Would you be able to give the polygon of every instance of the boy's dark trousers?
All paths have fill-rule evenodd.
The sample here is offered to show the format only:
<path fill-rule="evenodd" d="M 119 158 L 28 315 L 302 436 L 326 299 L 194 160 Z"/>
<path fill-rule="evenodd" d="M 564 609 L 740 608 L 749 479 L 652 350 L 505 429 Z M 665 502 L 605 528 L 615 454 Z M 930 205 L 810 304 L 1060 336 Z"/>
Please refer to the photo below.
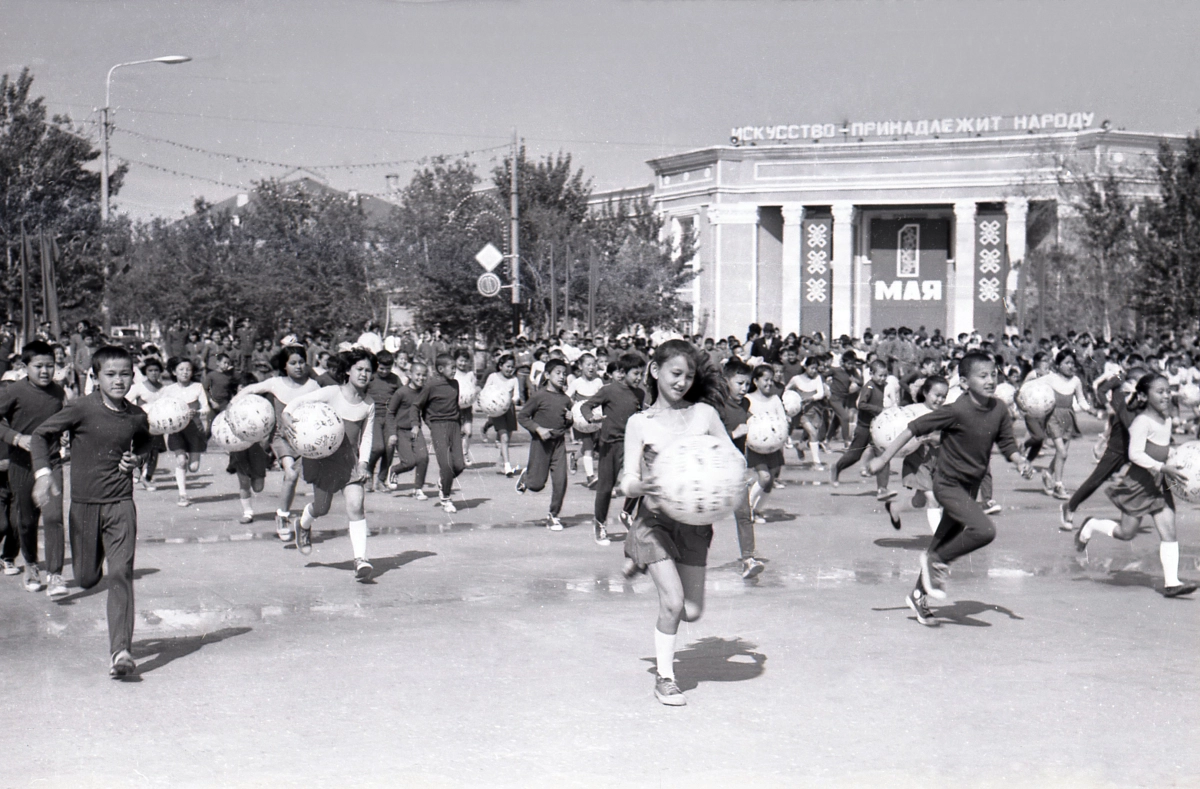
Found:
<path fill-rule="evenodd" d="M 597 459 L 597 482 L 594 512 L 595 520 L 602 524 L 606 523 L 613 494 L 613 490 L 620 478 L 623 470 L 624 441 L 621 439 L 614 442 L 599 444 Z M 630 515 L 636 507 L 637 498 L 625 497 L 622 510 Z"/>
<path fill-rule="evenodd" d="M 132 499 L 110 503 L 72 503 L 69 510 L 70 535 L 74 576 L 84 590 L 100 583 L 103 573 L 103 562 L 107 559 L 108 577 L 107 616 L 111 653 L 131 649 L 134 622 L 134 561 L 136 538 L 136 510 Z"/>
<path fill-rule="evenodd" d="M 440 494 L 444 498 L 450 498 L 454 479 L 461 474 L 465 467 L 462 447 L 461 428 L 459 421 L 437 421 L 429 423 L 430 434 L 439 467 Z"/>
<path fill-rule="evenodd" d="M 531 439 L 527 469 L 523 474 L 525 487 L 530 491 L 536 492 L 544 489 L 548 476 L 552 482 L 552 494 L 549 513 L 556 516 L 560 513 L 565 495 L 567 483 L 567 468 L 564 435 L 545 440 L 533 435 Z"/>
<path fill-rule="evenodd" d="M 27 565 L 34 566 L 38 564 L 38 547 L 37 538 L 39 515 L 41 516 L 46 556 L 46 571 L 51 574 L 62 574 L 65 554 L 63 522 L 62 496 L 51 496 L 47 506 L 43 511 L 33 502 L 32 493 L 35 479 L 33 471 L 14 462 L 9 469 L 9 477 L 22 554 Z M 60 491 L 64 488 L 61 468 L 55 468 L 51 473 Z"/>

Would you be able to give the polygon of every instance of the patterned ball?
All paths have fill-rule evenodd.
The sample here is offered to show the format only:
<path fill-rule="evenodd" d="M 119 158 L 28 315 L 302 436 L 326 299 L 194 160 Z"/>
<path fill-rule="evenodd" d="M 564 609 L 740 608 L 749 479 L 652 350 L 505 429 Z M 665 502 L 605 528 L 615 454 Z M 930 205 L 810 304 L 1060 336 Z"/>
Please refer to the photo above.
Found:
<path fill-rule="evenodd" d="M 1200 385 L 1190 383 L 1182 386 L 1179 391 L 1179 398 L 1182 405 L 1193 408 L 1200 405 Z"/>
<path fill-rule="evenodd" d="M 908 426 L 913 420 L 930 412 L 929 408 L 922 403 L 901 407 L 894 407 L 885 410 L 875 417 L 871 425 L 871 436 L 873 444 L 882 451 L 886 449 Z M 919 440 L 915 438 L 905 444 L 895 457 L 905 457 L 919 447 Z"/>
<path fill-rule="evenodd" d="M 270 435 L 275 426 L 275 410 L 267 399 L 258 395 L 247 395 L 233 400 L 221 416 L 225 416 L 229 426 L 237 438 L 251 443 L 261 441 Z"/>
<path fill-rule="evenodd" d="M 584 418 L 581 408 L 585 401 L 578 401 L 573 405 L 571 414 L 574 428 L 577 432 L 585 434 L 595 433 L 600 430 L 601 425 L 600 421 L 590 422 Z M 601 418 L 603 415 L 601 408 L 595 407 L 591 411 L 594 418 Z"/>
<path fill-rule="evenodd" d="M 168 435 L 180 432 L 184 429 L 192 417 L 191 411 L 188 405 L 180 399 L 172 397 L 162 397 L 146 407 L 150 431 L 154 435 Z"/>
<path fill-rule="evenodd" d="M 476 405 L 485 415 L 492 418 L 501 416 L 507 412 L 512 403 L 512 391 L 507 387 L 486 387 L 477 395 Z"/>
<path fill-rule="evenodd" d="M 1200 503 L 1200 441 L 1191 441 L 1174 449 L 1170 458 L 1185 480 L 1171 483 L 1171 489 L 1178 496 L 1191 503 Z"/>
<path fill-rule="evenodd" d="M 212 423 L 209 447 L 219 451 L 234 452 L 244 451 L 253 445 L 254 441 L 246 440 L 239 437 L 233 429 L 228 417 L 229 411 L 219 413 Z"/>
<path fill-rule="evenodd" d="M 783 392 L 782 399 L 784 410 L 789 418 L 795 417 L 802 411 L 804 404 L 803 398 L 797 391 L 789 389 Z"/>
<path fill-rule="evenodd" d="M 1047 378 L 1039 378 L 1028 381 L 1021 387 L 1016 396 L 1016 403 L 1025 414 L 1038 418 L 1046 417 L 1054 410 L 1056 399 L 1055 390 Z"/>
<path fill-rule="evenodd" d="M 653 477 L 661 492 L 656 500 L 661 511 L 678 522 L 693 525 L 708 525 L 727 517 L 734 509 L 739 495 L 746 496 L 744 457 L 714 436 L 686 436 L 664 448 L 654 460 L 652 467 Z"/>
<path fill-rule="evenodd" d="M 1003 382 L 996 385 L 994 396 L 1006 405 L 1011 406 L 1014 402 L 1016 391 L 1015 387 L 1011 383 Z"/>
<path fill-rule="evenodd" d="M 781 449 L 785 444 L 789 435 L 788 423 L 780 418 L 775 414 L 750 414 L 747 424 L 746 447 L 760 454 L 768 454 Z"/>
<path fill-rule="evenodd" d="M 328 404 L 320 402 L 307 402 L 297 405 L 290 413 L 292 423 L 285 436 L 289 442 L 303 458 L 318 459 L 330 456 L 338 449 L 345 435 L 345 428 L 341 418 Z"/>

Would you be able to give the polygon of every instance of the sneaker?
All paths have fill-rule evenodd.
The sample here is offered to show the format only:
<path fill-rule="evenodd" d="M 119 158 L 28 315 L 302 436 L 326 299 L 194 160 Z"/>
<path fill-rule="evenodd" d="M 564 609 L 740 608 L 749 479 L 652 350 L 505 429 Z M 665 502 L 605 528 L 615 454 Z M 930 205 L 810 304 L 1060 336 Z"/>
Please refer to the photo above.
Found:
<path fill-rule="evenodd" d="M 574 451 L 569 454 L 569 473 L 574 476 L 578 470 L 578 456 Z"/>
<path fill-rule="evenodd" d="M 1083 539 L 1082 533 L 1087 524 L 1092 519 L 1086 516 L 1074 536 L 1074 543 L 1077 551 L 1081 553 L 1085 552 L 1088 542 L 1088 540 Z"/>
<path fill-rule="evenodd" d="M 412 496 L 415 500 L 420 501 L 424 501 L 428 500 L 429 496 L 422 490 L 418 488 L 413 492 Z"/>
<path fill-rule="evenodd" d="M 984 514 L 991 515 L 1001 513 L 1003 508 L 993 498 L 986 501 L 983 510 Z"/>
<path fill-rule="evenodd" d="M 594 540 L 598 546 L 607 546 L 611 544 L 611 540 L 609 539 L 605 525 L 596 520 L 594 523 Z"/>
<path fill-rule="evenodd" d="M 563 525 L 560 519 L 552 514 L 548 516 L 547 523 L 547 528 L 551 531 L 559 532 L 563 530 Z"/>
<path fill-rule="evenodd" d="M 1055 498 L 1064 501 L 1069 500 L 1070 497 L 1065 490 L 1063 482 L 1056 482 L 1051 495 Z"/>
<path fill-rule="evenodd" d="M 931 561 L 927 551 L 923 551 L 920 555 L 920 580 L 925 593 L 929 596 L 939 600 L 945 599 L 946 595 L 944 590 L 945 584 L 945 579 L 948 574 L 948 567 L 944 563 Z"/>
<path fill-rule="evenodd" d="M 306 556 L 312 553 L 311 527 L 305 527 L 297 523 L 295 531 L 295 543 L 300 554 Z"/>
<path fill-rule="evenodd" d="M 906 598 L 906 604 L 914 613 L 918 622 L 923 625 L 931 627 L 935 627 L 940 624 L 933 613 L 928 607 L 926 599 L 927 595 L 923 594 L 919 589 L 914 588 Z"/>
<path fill-rule="evenodd" d="M 594 475 L 592 476 L 588 476 L 585 481 L 585 486 L 589 489 L 594 490 L 598 483 L 598 477 Z"/>
<path fill-rule="evenodd" d="M 763 572 L 765 568 L 765 564 L 754 557 L 750 557 L 742 560 L 743 569 L 741 574 L 743 579 L 750 579 L 754 578 Z"/>
<path fill-rule="evenodd" d="M 110 670 L 110 677 L 117 679 L 132 675 L 136 668 L 136 664 L 132 656 L 128 650 L 122 650 L 112 655 Z"/>
<path fill-rule="evenodd" d="M 69 592 L 61 574 L 48 574 L 46 581 L 47 583 L 47 596 L 51 599 L 56 599 L 67 596 Z"/>
<path fill-rule="evenodd" d="M 191 506 L 191 500 L 186 496 L 180 496 L 177 501 L 177 506 L 184 508 Z"/>
<path fill-rule="evenodd" d="M 249 524 L 253 522 L 254 518 L 254 514 L 245 512 L 240 516 L 238 522 L 241 524 Z"/>
<path fill-rule="evenodd" d="M 13 561 L 5 559 L 0 559 L 0 571 L 6 576 L 11 576 L 19 574 L 21 571 Z"/>
<path fill-rule="evenodd" d="M 890 502 L 898 496 L 897 492 L 884 488 L 878 488 L 876 497 L 878 502 Z"/>
<path fill-rule="evenodd" d="M 1164 597 L 1171 598 L 1188 595 L 1196 591 L 1199 585 L 1193 583 L 1182 583 L 1174 586 L 1164 587 L 1162 594 Z"/>
<path fill-rule="evenodd" d="M 26 590 L 30 592 L 39 592 L 43 587 L 43 583 L 41 579 L 39 567 L 36 565 L 27 565 L 25 571 L 24 585 Z"/>
<path fill-rule="evenodd" d="M 523 473 L 518 479 L 515 485 L 515 489 L 518 494 L 525 494 L 527 491 L 527 486 L 525 482 L 525 477 Z"/>
<path fill-rule="evenodd" d="M 439 498 L 439 503 L 441 508 L 445 513 L 450 514 L 456 513 L 458 511 L 450 498 Z"/>
<path fill-rule="evenodd" d="M 1064 502 L 1060 507 L 1060 531 L 1071 531 L 1074 529 L 1073 522 L 1073 513 L 1069 508 L 1068 502 Z"/>
<path fill-rule="evenodd" d="M 291 515 L 280 515 L 277 513 L 275 519 L 277 537 L 283 542 L 287 542 L 292 540 L 294 536 L 291 521 Z"/>
<path fill-rule="evenodd" d="M 355 579 L 360 582 L 365 582 L 370 580 L 373 570 L 373 566 L 367 559 L 361 558 L 355 558 Z"/>
<path fill-rule="evenodd" d="M 667 706 L 686 706 L 686 698 L 678 686 L 674 678 L 666 678 L 656 675 L 654 695 L 658 701 Z"/>
<path fill-rule="evenodd" d="M 927 503 L 927 495 L 925 491 L 921 490 L 915 490 L 911 502 L 913 508 L 918 509 L 924 509 Z"/>

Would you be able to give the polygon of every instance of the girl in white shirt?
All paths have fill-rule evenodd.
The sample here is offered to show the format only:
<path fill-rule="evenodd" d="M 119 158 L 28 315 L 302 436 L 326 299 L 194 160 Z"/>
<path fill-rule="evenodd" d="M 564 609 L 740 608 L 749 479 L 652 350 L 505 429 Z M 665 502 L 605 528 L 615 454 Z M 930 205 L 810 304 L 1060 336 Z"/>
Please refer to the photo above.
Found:
<path fill-rule="evenodd" d="M 1129 411 L 1140 411 L 1131 424 L 1128 452 L 1130 464 L 1124 478 L 1107 493 L 1122 514 L 1119 522 L 1109 519 L 1085 518 L 1075 538 L 1076 549 L 1083 553 L 1094 533 L 1102 533 L 1122 541 L 1131 541 L 1136 535 L 1143 515 L 1151 516 L 1160 537 L 1160 559 L 1164 574 L 1163 596 L 1175 597 L 1192 593 L 1197 589 L 1196 583 L 1182 583 L 1178 577 L 1179 549 L 1176 535 L 1174 502 L 1169 483 L 1181 481 L 1181 475 L 1170 459 L 1171 421 L 1169 414 L 1171 403 L 1170 385 L 1166 377 L 1152 373 L 1139 379 Z"/>
<path fill-rule="evenodd" d="M 176 382 L 163 387 L 160 397 L 173 397 L 186 403 L 193 416 L 183 430 L 167 437 L 167 448 L 176 454 L 175 478 L 179 496 L 177 504 L 181 507 L 189 507 L 191 502 L 187 494 L 186 473 L 199 471 L 200 457 L 207 449 L 207 437 L 212 409 L 201 382 L 192 380 L 194 369 L 191 360 L 183 357 L 174 357 L 167 362 Z"/>
<path fill-rule="evenodd" d="M 627 497 L 643 497 L 634 523 L 625 542 L 627 576 L 643 568 L 647 569 L 658 592 L 659 610 L 655 632 L 657 669 L 655 697 L 668 706 L 682 706 L 687 703 L 675 680 L 673 664 L 677 631 L 680 621 L 696 621 L 702 615 L 707 554 L 713 535 L 712 525 L 697 526 L 680 523 L 659 511 L 655 495 L 658 489 L 652 476 L 653 461 L 660 449 L 685 436 L 708 435 L 728 445 L 728 451 L 737 453 L 713 404 L 721 402 L 726 386 L 719 372 L 705 361 L 691 344 L 682 340 L 671 340 L 658 347 L 649 366 L 652 404 L 645 410 L 630 417 L 626 426 L 624 465 L 620 486 Z"/>
<path fill-rule="evenodd" d="M 365 393 L 377 366 L 375 356 L 365 349 L 356 347 L 338 354 L 331 370 L 340 385 L 328 386 L 294 398 L 282 412 L 284 431 L 290 429 L 295 408 L 306 401 L 328 403 L 342 420 L 346 433 L 337 450 L 328 457 L 319 459 L 303 458 L 304 479 L 314 486 L 314 500 L 304 508 L 296 533 L 297 546 L 302 556 L 311 553 L 311 529 L 316 519 L 328 513 L 334 495 L 341 490 L 344 495 L 348 520 L 348 530 L 354 556 L 356 580 L 364 583 L 370 580 L 373 568 L 366 555 L 368 530 L 364 512 L 365 483 L 368 478 L 367 463 L 371 450 L 375 416 L 373 402 Z"/>

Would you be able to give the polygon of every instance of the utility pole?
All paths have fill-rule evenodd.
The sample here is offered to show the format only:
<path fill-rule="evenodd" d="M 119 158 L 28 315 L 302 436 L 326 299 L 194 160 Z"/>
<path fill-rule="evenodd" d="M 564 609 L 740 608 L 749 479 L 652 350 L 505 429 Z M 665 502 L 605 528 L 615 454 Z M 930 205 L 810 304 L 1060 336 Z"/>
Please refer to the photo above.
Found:
<path fill-rule="evenodd" d="M 519 151 L 517 131 L 514 126 L 512 143 L 510 196 L 510 210 L 511 224 L 510 228 L 511 278 L 511 299 L 513 315 L 513 333 L 514 337 L 520 334 L 521 328 L 521 312 L 519 233 L 518 176 L 518 155 Z"/>

